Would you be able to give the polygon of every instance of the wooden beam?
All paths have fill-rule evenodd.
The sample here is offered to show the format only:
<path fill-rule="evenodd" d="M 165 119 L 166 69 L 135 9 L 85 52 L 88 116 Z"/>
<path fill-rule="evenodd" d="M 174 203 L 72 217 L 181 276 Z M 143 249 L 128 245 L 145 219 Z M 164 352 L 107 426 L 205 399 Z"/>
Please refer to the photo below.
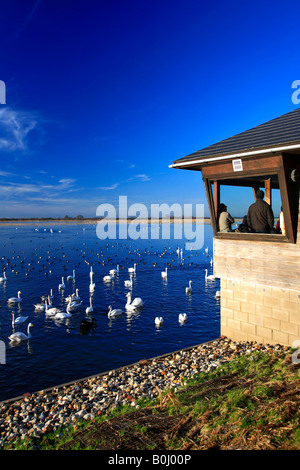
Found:
<path fill-rule="evenodd" d="M 215 212 L 214 204 L 214 200 L 212 190 L 212 185 L 207 178 L 203 178 L 204 185 L 206 194 L 206 196 L 209 208 L 211 222 L 213 230 L 214 236 L 218 232 L 217 215 Z"/>
<path fill-rule="evenodd" d="M 272 208 L 272 202 L 271 185 L 271 181 L 272 180 L 268 179 L 264 181 L 265 191 L 265 200 Z"/>
<path fill-rule="evenodd" d="M 220 203 L 220 186 L 219 181 L 214 181 L 214 208 L 216 216 L 218 214 L 218 210 Z"/>

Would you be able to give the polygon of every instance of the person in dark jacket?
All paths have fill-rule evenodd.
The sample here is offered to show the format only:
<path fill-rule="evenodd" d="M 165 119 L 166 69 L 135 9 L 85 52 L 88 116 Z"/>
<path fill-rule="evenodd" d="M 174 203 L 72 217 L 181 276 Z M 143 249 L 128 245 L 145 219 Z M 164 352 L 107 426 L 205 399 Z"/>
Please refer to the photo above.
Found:
<path fill-rule="evenodd" d="M 273 232 L 274 219 L 274 215 L 272 210 L 269 204 L 263 200 L 264 198 L 264 192 L 259 189 L 256 192 L 256 202 L 249 207 L 247 217 L 247 222 L 253 231 L 260 233 L 268 233 Z"/>

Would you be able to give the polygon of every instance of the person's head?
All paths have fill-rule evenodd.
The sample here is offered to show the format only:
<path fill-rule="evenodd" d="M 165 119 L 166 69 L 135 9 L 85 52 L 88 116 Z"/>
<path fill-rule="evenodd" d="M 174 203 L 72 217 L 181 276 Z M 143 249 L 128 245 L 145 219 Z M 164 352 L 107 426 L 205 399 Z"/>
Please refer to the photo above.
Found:
<path fill-rule="evenodd" d="M 227 206 L 225 204 L 221 203 L 219 206 L 219 213 L 223 212 L 227 210 Z"/>
<path fill-rule="evenodd" d="M 263 199 L 264 197 L 264 191 L 263 191 L 259 189 L 256 191 L 256 199 Z"/>

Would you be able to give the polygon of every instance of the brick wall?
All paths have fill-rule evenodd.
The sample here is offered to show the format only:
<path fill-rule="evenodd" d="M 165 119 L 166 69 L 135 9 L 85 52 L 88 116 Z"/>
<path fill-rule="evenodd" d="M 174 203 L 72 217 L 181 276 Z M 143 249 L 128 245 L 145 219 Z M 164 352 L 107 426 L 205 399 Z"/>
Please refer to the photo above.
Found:
<path fill-rule="evenodd" d="M 221 279 L 221 334 L 230 338 L 235 341 L 255 341 L 265 344 L 281 344 L 291 346 L 293 342 L 300 339 L 300 278 L 299 281 L 299 290 L 295 290 L 254 283 L 228 279 Z M 300 200 L 299 202 L 299 211 L 298 224 L 297 245 L 300 244 Z"/>
<path fill-rule="evenodd" d="M 228 280 L 221 280 L 221 335 L 224 335 L 236 341 L 255 341 L 266 344 L 276 344 L 278 343 L 291 346 L 294 341 L 300 339 L 300 291 L 295 291 L 273 287 Z"/>

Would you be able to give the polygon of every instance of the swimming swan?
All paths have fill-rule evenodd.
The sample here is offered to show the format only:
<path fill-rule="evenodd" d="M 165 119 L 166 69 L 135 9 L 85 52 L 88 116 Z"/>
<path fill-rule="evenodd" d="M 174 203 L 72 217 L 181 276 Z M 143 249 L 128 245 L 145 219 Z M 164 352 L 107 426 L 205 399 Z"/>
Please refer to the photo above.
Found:
<path fill-rule="evenodd" d="M 59 319 L 70 318 L 72 315 L 69 310 L 69 307 L 67 307 L 67 311 L 65 312 L 59 312 L 56 314 L 55 315 L 55 319 Z"/>
<path fill-rule="evenodd" d="M 42 296 L 41 299 L 43 302 L 48 299 L 49 301 L 49 299 L 53 299 L 54 295 L 53 297 L 53 291 L 54 290 L 50 289 L 50 296 L 49 294 L 47 295 Z M 50 304 L 50 301 L 49 302 Z"/>
<path fill-rule="evenodd" d="M 128 268 L 128 272 L 131 273 L 135 273 L 136 271 L 136 265 L 138 264 L 134 263 L 134 267 Z"/>
<path fill-rule="evenodd" d="M 47 301 L 45 301 L 45 314 L 51 316 L 53 316 L 61 312 L 62 311 L 58 308 L 53 307 L 49 308 L 48 307 Z"/>
<path fill-rule="evenodd" d="M 74 301 L 70 301 L 68 304 L 68 308 L 66 309 L 70 311 L 69 312 L 73 311 L 77 309 L 81 306 L 82 302 L 81 300 L 76 300 Z"/>
<path fill-rule="evenodd" d="M 38 304 L 34 304 L 35 309 L 39 311 L 41 311 L 45 310 L 45 303 L 40 303 Z"/>
<path fill-rule="evenodd" d="M 192 282 L 190 279 L 189 284 L 189 285 L 190 286 L 186 287 L 186 293 L 188 294 L 192 292 L 192 287 L 191 286 Z"/>
<path fill-rule="evenodd" d="M 132 287 L 133 283 L 132 277 L 134 276 L 130 275 L 130 280 L 126 280 L 124 281 L 124 285 L 127 287 Z"/>
<path fill-rule="evenodd" d="M 185 313 L 180 313 L 178 317 L 178 321 L 181 323 L 185 322 L 186 320 L 187 322 L 187 314 Z"/>
<path fill-rule="evenodd" d="M 67 280 L 75 280 L 75 270 L 73 270 L 73 275 L 69 275 L 67 276 Z"/>
<path fill-rule="evenodd" d="M 18 297 L 13 297 L 8 299 L 8 303 L 12 304 L 16 303 L 20 303 L 22 300 L 21 296 L 20 298 L 21 291 L 18 291 Z"/>
<path fill-rule="evenodd" d="M 213 275 L 207 275 L 208 270 L 206 268 L 205 271 L 206 275 L 205 273 L 205 279 L 210 280 L 214 280 L 217 278 Z"/>
<path fill-rule="evenodd" d="M 30 339 L 31 337 L 30 328 L 34 325 L 31 323 L 29 323 L 27 329 L 27 335 L 21 332 L 16 332 L 11 335 L 8 337 L 10 341 L 15 342 L 19 342 Z"/>
<path fill-rule="evenodd" d="M 94 274 L 92 270 L 92 266 L 91 268 L 90 275 L 90 279 L 89 292 L 91 293 L 95 291 L 95 283 L 93 281 L 93 274 Z"/>
<path fill-rule="evenodd" d="M 65 289 L 64 278 L 63 276 L 62 278 L 62 282 L 59 284 L 58 289 L 60 290 L 64 290 Z"/>
<path fill-rule="evenodd" d="M 126 302 L 125 309 L 128 310 L 134 310 L 139 308 L 143 306 L 144 303 L 141 298 L 138 297 L 134 299 L 132 303 L 131 302 L 131 294 L 129 291 L 126 295 L 127 299 L 127 304 Z"/>
<path fill-rule="evenodd" d="M 6 281 L 7 280 L 5 270 L 3 273 L 3 277 L 0 277 L 0 282 Z"/>
<path fill-rule="evenodd" d="M 109 272 L 109 274 L 113 276 L 118 273 L 119 273 L 119 266 L 118 264 L 116 269 L 111 269 Z"/>
<path fill-rule="evenodd" d="M 12 326 L 16 325 L 14 324 L 19 324 L 25 322 L 27 320 L 28 316 L 20 316 L 16 318 L 14 316 L 14 312 L 12 312 Z"/>
<path fill-rule="evenodd" d="M 155 324 L 157 327 L 162 326 L 163 322 L 163 317 L 156 317 L 155 320 Z"/>
<path fill-rule="evenodd" d="M 162 278 L 167 278 L 167 269 L 168 269 L 166 266 L 165 271 L 162 271 L 161 274 Z"/>
<path fill-rule="evenodd" d="M 122 315 L 123 311 L 120 309 L 112 309 L 112 307 L 111 306 L 107 307 L 109 308 L 108 315 L 109 318 L 114 318 L 114 317 Z"/>
<path fill-rule="evenodd" d="M 87 314 L 93 312 L 92 300 L 90 296 L 90 306 L 86 308 L 86 312 Z"/>
<path fill-rule="evenodd" d="M 65 301 L 68 302 L 73 301 L 77 301 L 81 300 L 79 294 L 79 289 L 76 289 L 76 293 L 74 293 L 65 298 Z"/>

